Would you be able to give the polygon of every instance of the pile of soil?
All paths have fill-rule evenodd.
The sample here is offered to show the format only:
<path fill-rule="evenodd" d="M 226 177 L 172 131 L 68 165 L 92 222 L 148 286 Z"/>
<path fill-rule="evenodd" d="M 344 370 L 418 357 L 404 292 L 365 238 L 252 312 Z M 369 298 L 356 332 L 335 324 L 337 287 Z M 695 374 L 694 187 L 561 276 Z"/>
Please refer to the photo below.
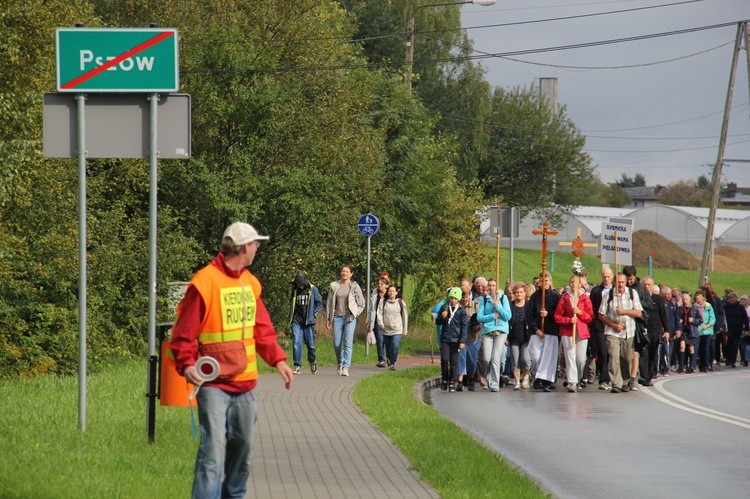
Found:
<path fill-rule="evenodd" d="M 694 255 L 683 249 L 675 243 L 656 232 L 649 230 L 638 230 L 633 233 L 633 266 L 640 267 L 648 267 L 648 256 L 653 256 L 653 267 L 682 270 L 700 270 L 702 255 Z M 721 246 L 715 250 L 713 267 L 716 271 L 725 272 L 750 272 L 750 252 L 729 246 Z"/>

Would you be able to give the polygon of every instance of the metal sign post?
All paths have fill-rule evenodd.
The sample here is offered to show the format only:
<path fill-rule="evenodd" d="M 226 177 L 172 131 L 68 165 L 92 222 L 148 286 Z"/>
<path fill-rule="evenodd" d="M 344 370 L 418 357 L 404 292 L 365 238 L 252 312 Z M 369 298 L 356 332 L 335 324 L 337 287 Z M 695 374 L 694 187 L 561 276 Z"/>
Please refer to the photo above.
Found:
<path fill-rule="evenodd" d="M 132 104 L 133 95 L 107 96 L 108 102 L 98 108 L 105 113 L 104 121 L 92 120 L 96 128 L 110 129 L 110 135 L 98 136 L 93 142 L 106 144 L 97 153 L 96 158 L 148 157 L 150 175 L 149 214 L 148 325 L 147 422 L 149 443 L 154 442 L 155 404 L 157 394 L 156 313 L 157 237 L 157 170 L 159 153 L 157 140 L 160 135 L 157 117 L 160 94 L 179 90 L 177 29 L 162 29 L 58 28 L 56 32 L 57 91 L 77 94 L 76 118 L 77 122 L 76 152 L 79 162 L 79 429 L 86 431 L 86 343 L 87 307 L 86 162 L 87 154 L 86 145 L 86 92 L 149 95 L 148 119 L 141 120 L 140 103 Z M 66 102 L 46 94 L 45 101 L 44 154 L 48 157 L 69 157 L 72 134 L 67 134 L 63 141 L 55 141 L 61 134 L 55 132 L 55 126 L 69 129 L 70 117 L 66 122 Z M 183 96 L 182 103 L 187 103 L 187 112 L 180 113 L 186 106 L 171 107 L 178 112 L 165 114 L 173 117 L 178 129 L 187 123 L 188 133 L 166 142 L 171 149 L 161 156 L 185 159 L 190 157 L 189 96 Z M 135 122 L 126 128 L 141 131 L 148 127 L 148 151 L 144 153 L 138 133 L 135 138 L 111 132 L 113 123 L 125 115 L 135 118 Z"/>
<path fill-rule="evenodd" d="M 78 222 L 79 230 L 79 289 L 78 293 L 79 303 L 79 390 L 78 405 L 78 426 L 80 430 L 86 432 L 86 424 L 87 402 L 86 398 L 87 376 L 87 290 L 87 221 L 86 217 L 87 211 L 86 160 L 85 123 L 85 106 L 86 98 L 85 94 L 79 94 L 75 97 L 77 101 L 78 157 L 78 184 L 79 218 Z"/>
<path fill-rule="evenodd" d="M 367 270 L 366 285 L 367 289 L 366 300 L 366 313 L 369 320 L 371 318 L 370 314 L 374 312 L 370 310 L 371 297 L 370 292 L 371 260 L 371 237 L 378 232 L 380 225 L 379 218 L 370 213 L 361 216 L 358 222 L 358 229 L 360 233 L 367 237 Z M 369 344 L 365 341 L 366 351 L 366 356 L 369 356 Z"/>

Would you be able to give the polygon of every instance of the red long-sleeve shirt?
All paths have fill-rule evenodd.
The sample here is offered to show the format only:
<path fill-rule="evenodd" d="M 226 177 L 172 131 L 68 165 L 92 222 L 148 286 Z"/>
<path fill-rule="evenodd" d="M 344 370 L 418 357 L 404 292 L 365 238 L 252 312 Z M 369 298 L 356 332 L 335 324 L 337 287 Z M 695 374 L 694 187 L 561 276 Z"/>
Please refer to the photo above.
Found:
<path fill-rule="evenodd" d="M 194 286 L 189 285 L 185 295 L 180 305 L 180 313 L 172 331 L 171 348 L 175 358 L 177 372 L 182 375 L 185 368 L 196 363 L 198 356 L 198 337 L 206 309 L 205 304 L 200 294 Z M 267 310 L 260 297 L 257 296 L 256 323 L 254 327 L 254 334 L 256 353 L 270 365 L 275 367 L 278 362 L 286 361 L 287 357 L 284 351 L 278 344 L 275 330 Z M 256 385 L 256 379 L 247 381 L 218 381 L 206 382 L 205 386 L 214 386 L 226 391 L 240 393 L 252 390 Z M 241 272 L 235 271 L 227 266 L 223 254 L 219 253 L 210 263 L 229 277 L 238 278 Z"/>

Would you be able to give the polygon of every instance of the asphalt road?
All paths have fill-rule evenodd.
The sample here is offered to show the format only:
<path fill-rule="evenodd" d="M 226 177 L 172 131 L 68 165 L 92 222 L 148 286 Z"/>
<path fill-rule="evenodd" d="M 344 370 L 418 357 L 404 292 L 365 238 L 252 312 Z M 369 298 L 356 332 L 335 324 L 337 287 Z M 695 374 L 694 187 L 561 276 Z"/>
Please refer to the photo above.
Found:
<path fill-rule="evenodd" d="M 485 391 L 451 393 L 432 390 L 431 402 L 434 407 L 520 468 L 554 496 L 564 498 L 665 498 L 750 497 L 750 368 L 738 367 L 708 374 L 674 375 L 656 380 L 654 386 L 630 393 L 612 394 L 591 386 L 582 392 L 568 393 L 558 381 L 558 389 L 548 394 L 530 389 L 517 392 L 506 386 L 497 393 Z"/>

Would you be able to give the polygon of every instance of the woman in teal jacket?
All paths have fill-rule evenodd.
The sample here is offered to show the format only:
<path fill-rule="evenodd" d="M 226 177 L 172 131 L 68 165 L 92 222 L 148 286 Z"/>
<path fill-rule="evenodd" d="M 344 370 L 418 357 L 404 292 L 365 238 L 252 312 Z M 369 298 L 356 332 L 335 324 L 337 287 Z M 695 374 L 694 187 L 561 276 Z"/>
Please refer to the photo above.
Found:
<path fill-rule="evenodd" d="M 496 279 L 490 279 L 487 286 L 489 291 L 480 299 L 477 314 L 477 321 L 482 324 L 482 348 L 484 361 L 487 368 L 487 381 L 491 392 L 498 392 L 500 385 L 501 364 L 505 356 L 505 344 L 509 330 L 509 322 L 511 314 L 508 298 L 498 291 Z"/>
<path fill-rule="evenodd" d="M 702 324 L 698 326 L 699 334 L 699 364 L 700 372 L 708 372 L 708 368 L 711 364 L 710 351 L 710 342 L 714 332 L 714 326 L 716 323 L 716 318 L 714 310 L 711 304 L 707 302 L 705 293 L 701 288 L 695 292 L 695 302 L 694 306 L 703 320 Z"/>

